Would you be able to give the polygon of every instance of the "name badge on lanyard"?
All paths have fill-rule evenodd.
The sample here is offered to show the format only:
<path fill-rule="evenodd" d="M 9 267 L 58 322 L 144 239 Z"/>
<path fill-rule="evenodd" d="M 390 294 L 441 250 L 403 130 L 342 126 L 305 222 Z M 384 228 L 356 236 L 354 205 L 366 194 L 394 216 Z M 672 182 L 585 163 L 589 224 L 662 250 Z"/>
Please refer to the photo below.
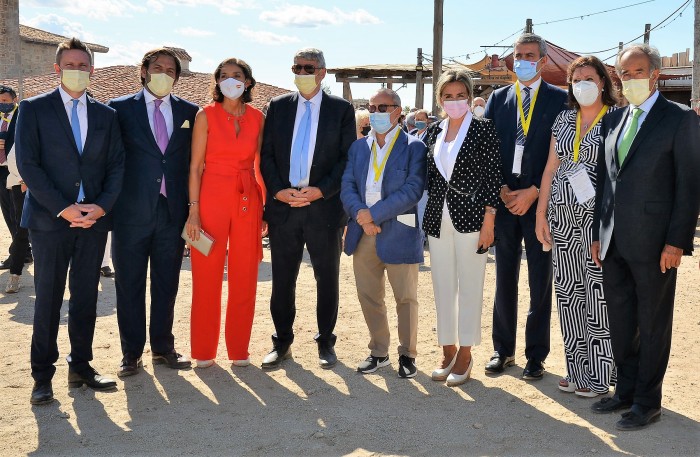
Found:
<path fill-rule="evenodd" d="M 582 205 L 595 196 L 595 190 L 585 167 L 581 164 L 576 163 L 574 167 L 567 175 L 568 180 L 574 192 L 578 203 Z"/>
<path fill-rule="evenodd" d="M 368 186 L 365 193 L 366 203 L 369 208 L 381 200 L 381 184 L 380 179 L 384 171 L 388 158 L 392 151 L 400 132 L 397 131 L 389 146 L 389 147 L 380 164 L 377 160 L 376 141 L 373 142 L 371 152 L 371 161 L 373 172 L 373 178 L 371 182 Z"/>

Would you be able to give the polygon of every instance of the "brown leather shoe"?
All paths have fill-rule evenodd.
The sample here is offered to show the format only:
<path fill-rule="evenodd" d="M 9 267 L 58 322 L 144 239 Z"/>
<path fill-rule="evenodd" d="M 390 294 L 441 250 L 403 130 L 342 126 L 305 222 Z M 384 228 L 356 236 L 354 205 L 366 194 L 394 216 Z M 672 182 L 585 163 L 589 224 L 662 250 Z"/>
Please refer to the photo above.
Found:
<path fill-rule="evenodd" d="M 184 369 L 191 368 L 191 360 L 185 356 L 173 351 L 169 353 L 164 354 L 156 353 L 152 353 L 152 361 L 154 365 L 166 365 L 170 368 L 175 369 Z"/>
<path fill-rule="evenodd" d="M 135 375 L 139 372 L 143 365 L 141 357 L 136 359 L 129 357 L 124 357 L 118 372 L 118 377 L 126 377 Z"/>

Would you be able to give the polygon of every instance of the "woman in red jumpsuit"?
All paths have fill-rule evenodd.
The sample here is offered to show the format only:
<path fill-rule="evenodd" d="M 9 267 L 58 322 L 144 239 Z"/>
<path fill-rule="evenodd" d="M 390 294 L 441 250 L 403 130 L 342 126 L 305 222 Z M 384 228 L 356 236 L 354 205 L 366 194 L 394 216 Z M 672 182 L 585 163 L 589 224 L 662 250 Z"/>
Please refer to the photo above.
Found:
<path fill-rule="evenodd" d="M 211 366 L 216 358 L 221 322 L 221 296 L 225 260 L 228 247 L 228 296 L 225 327 L 225 337 L 228 356 L 235 366 L 246 366 L 250 363 L 248 350 L 255 307 L 258 267 L 262 257 L 261 237 L 268 228 L 262 218 L 264 187 L 259 170 L 259 161 L 264 119 L 263 113 L 247 103 L 252 100 L 251 91 L 256 83 L 249 65 L 240 59 L 230 58 L 218 65 L 214 74 L 213 102 L 200 110 L 195 119 L 192 141 L 192 152 L 189 182 L 190 211 L 186 227 L 189 238 L 198 240 L 200 228 L 215 240 L 209 255 L 205 256 L 195 249 L 191 250 L 192 275 L 193 283 L 191 317 L 191 351 L 199 369 Z"/>

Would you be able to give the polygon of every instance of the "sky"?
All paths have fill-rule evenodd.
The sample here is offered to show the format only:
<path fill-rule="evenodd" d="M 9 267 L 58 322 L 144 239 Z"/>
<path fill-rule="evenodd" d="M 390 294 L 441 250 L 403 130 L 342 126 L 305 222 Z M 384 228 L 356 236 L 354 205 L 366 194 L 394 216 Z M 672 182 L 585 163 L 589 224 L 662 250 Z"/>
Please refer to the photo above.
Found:
<path fill-rule="evenodd" d="M 111 50 L 106 54 L 96 54 L 95 67 L 123 64 L 136 65 L 147 50 L 164 45 L 185 48 L 192 58 L 190 70 L 211 73 L 219 62 L 232 56 L 249 62 L 257 81 L 294 90 L 291 68 L 294 53 L 300 48 L 315 47 L 323 50 L 328 68 L 369 64 L 416 63 L 417 47 L 430 56 L 433 51 L 433 2 L 426 0 L 355 0 L 351 1 L 283 0 L 256 1 L 248 0 L 20 0 L 20 22 L 25 25 L 107 46 Z M 604 59 L 615 55 L 618 42 L 627 42 L 642 34 L 646 23 L 662 26 L 651 32 L 651 42 L 664 57 L 693 48 L 693 0 L 596 0 L 578 1 L 556 0 L 492 2 L 499 7 L 489 12 L 488 3 L 465 0 L 444 0 L 444 22 L 443 57 L 466 63 L 479 61 L 485 54 L 484 45 L 510 45 L 524 27 L 527 18 L 533 19 L 535 33 L 564 48 L 582 54 L 592 54 Z M 366 98 L 381 86 L 373 84 L 352 84 L 354 98 Z M 397 90 L 404 105 L 414 105 L 415 84 Z M 324 79 L 333 94 L 342 96 L 342 87 L 332 74 Z M 509 53 L 507 48 L 495 47 L 486 50 L 490 54 Z M 426 95 L 425 105 L 430 106 L 430 97 Z M 614 58 L 605 62 L 613 65 Z"/>

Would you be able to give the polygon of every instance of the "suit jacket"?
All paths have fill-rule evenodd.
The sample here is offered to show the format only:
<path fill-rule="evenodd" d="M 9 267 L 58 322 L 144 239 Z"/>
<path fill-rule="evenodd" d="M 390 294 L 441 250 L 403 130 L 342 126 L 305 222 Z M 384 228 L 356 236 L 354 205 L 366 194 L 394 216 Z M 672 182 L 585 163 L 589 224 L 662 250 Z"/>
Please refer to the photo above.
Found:
<path fill-rule="evenodd" d="M 12 117 L 8 126 L 7 133 L 5 141 L 5 151 L 8 155 L 14 145 L 15 137 L 15 132 L 19 109 L 17 109 Z"/>
<path fill-rule="evenodd" d="M 508 86 L 497 90 L 489 97 L 486 107 L 484 118 L 493 120 L 501 142 L 500 147 L 503 175 L 505 182 L 511 190 L 527 188 L 534 184 L 539 189 L 543 172 L 548 158 L 552 124 L 559 113 L 566 108 L 567 95 L 565 91 L 542 80 L 539 89 L 528 134 L 525 143 L 521 169 L 521 175 L 519 181 L 512 173 L 517 132 L 517 120 L 518 112 L 515 85 Z"/>
<path fill-rule="evenodd" d="M 636 134 L 626 158 L 621 167 L 618 162 L 617 141 L 630 109 L 620 109 L 606 115 L 602 120 L 597 177 L 596 200 L 593 227 L 593 240 L 601 243 L 600 257 L 604 259 L 614 230 L 616 246 L 622 256 L 632 261 L 647 262 L 658 262 L 665 244 L 683 249 L 685 254 L 691 254 L 700 205 L 700 130 L 696 114 L 687 107 L 671 102 L 659 95 Z"/>
<path fill-rule="evenodd" d="M 318 187 L 324 196 L 309 205 L 309 222 L 318 226 L 341 227 L 346 222 L 339 196 L 342 175 L 346 165 L 348 149 L 356 137 L 354 111 L 352 105 L 344 99 L 323 93 L 320 109 L 316 141 L 309 179 L 309 186 Z M 291 187 L 289 178 L 291 147 L 299 93 L 295 92 L 273 98 L 267 112 L 261 154 L 261 172 L 267 191 L 264 220 L 271 224 L 281 224 L 286 221 L 290 210 L 290 206 L 273 198 L 282 189 Z"/>
<path fill-rule="evenodd" d="M 501 161 L 499 150 L 499 142 L 492 120 L 472 117 L 468 132 L 458 151 L 453 171 L 448 182 L 437 167 L 435 155 L 435 147 L 438 137 L 443 130 L 437 123 L 428 128 L 425 142 L 428 147 L 427 180 L 428 200 L 423 221 L 423 228 L 428 235 L 439 238 L 444 203 L 446 198 L 450 218 L 456 230 L 461 233 L 481 231 L 486 205 L 496 207 L 500 201 L 499 194 L 502 182 Z"/>
<path fill-rule="evenodd" d="M 385 165 L 381 188 L 381 200 L 369 209 L 375 224 L 379 225 L 382 231 L 376 237 L 376 248 L 378 257 L 386 264 L 410 264 L 423 262 L 423 241 L 417 216 L 417 203 L 421 199 L 426 177 L 426 147 L 421 141 L 399 129 L 398 137 Z M 355 141 L 350 148 L 348 160 L 343 177 L 340 197 L 349 218 L 344 247 L 345 254 L 351 255 L 355 250 L 364 232 L 362 228 L 355 220 L 358 210 L 367 209 L 366 200 L 366 183 L 371 157 L 371 151 L 366 137 Z M 413 223 L 413 227 L 397 220 L 397 215 L 409 215 Z"/>
<path fill-rule="evenodd" d="M 143 91 L 137 93 L 112 100 L 107 104 L 116 110 L 121 130 L 125 151 L 125 168 L 123 189 L 114 207 L 114 219 L 116 224 L 139 225 L 149 224 L 156 215 L 162 177 L 165 175 L 168 207 L 173 225 L 183 227 L 188 215 L 188 183 L 191 149 L 192 129 L 198 106 L 173 95 L 170 96 L 173 119 L 173 131 L 164 155 L 160 150 L 150 127 Z"/>
<path fill-rule="evenodd" d="M 28 188 L 24 203 L 21 226 L 30 229 L 49 231 L 69 228 L 70 223 L 57 215 L 76 201 L 82 181 L 86 202 L 96 204 L 106 211 L 106 215 L 98 220 L 91 228 L 100 231 L 110 231 L 112 223 L 111 211 L 121 190 L 124 168 L 124 151 L 116 111 L 87 95 L 87 107 L 88 129 L 82 155 L 78 151 L 72 132 L 69 120 L 58 89 L 24 100 L 20 104 L 15 143 L 19 171 Z"/>

